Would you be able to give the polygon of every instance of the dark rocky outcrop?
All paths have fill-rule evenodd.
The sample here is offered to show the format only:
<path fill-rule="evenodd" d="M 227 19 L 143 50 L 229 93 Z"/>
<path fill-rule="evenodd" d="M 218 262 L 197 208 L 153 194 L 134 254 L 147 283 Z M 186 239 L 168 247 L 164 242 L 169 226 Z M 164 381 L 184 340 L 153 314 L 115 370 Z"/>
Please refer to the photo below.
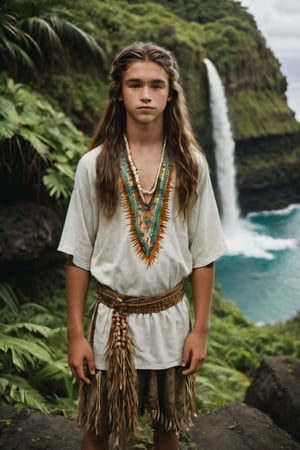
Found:
<path fill-rule="evenodd" d="M 0 406 L 0 450 L 55 450 L 59 449 L 66 450 L 80 450 L 82 437 L 81 433 L 76 427 L 73 421 L 66 419 L 61 416 L 47 415 L 35 410 L 25 409 L 17 413 L 13 407 L 7 406 Z"/>
<path fill-rule="evenodd" d="M 37 206 L 32 203 L 27 202 L 9 206 L 1 206 L 0 211 L 0 265 L 8 264 L 12 263 L 17 264 L 26 263 L 38 260 L 45 254 L 56 247 L 60 232 L 61 225 L 57 215 L 53 210 L 44 206 Z"/>
<path fill-rule="evenodd" d="M 249 405 L 258 408 L 268 414 L 277 425 L 285 430 L 296 440 L 300 443 L 300 360 L 295 358 L 282 356 L 283 357 L 272 357 L 264 358 L 261 363 L 255 374 L 251 384 L 246 391 L 245 402 Z"/>
<path fill-rule="evenodd" d="M 290 436 L 284 431 L 275 425 L 267 415 L 256 409 L 243 404 L 229 404 L 213 412 L 205 414 L 200 414 L 196 419 L 193 427 L 191 431 L 192 439 L 197 445 L 197 450 L 296 450 L 300 449 L 300 444 L 292 440 Z"/>
<path fill-rule="evenodd" d="M 38 287 L 38 283 L 43 281 L 48 292 L 60 281 L 52 273 L 58 262 L 62 265 L 61 257 L 56 250 L 61 230 L 61 223 L 56 212 L 51 208 L 47 206 L 38 206 L 30 202 L 19 202 L 14 205 L 0 205 L 0 282 L 6 282 L 10 284 L 16 294 L 27 295 L 34 299 Z"/>
<path fill-rule="evenodd" d="M 191 432 L 191 436 L 194 443 L 193 449 L 202 450 L 300 450 L 300 444 L 292 440 L 289 435 L 274 424 L 270 418 L 259 410 L 243 404 L 229 404 L 211 413 L 201 414 L 196 418 Z M 0 406 L 0 450 L 54 450 L 58 449 L 69 450 L 80 450 L 82 434 L 76 427 L 73 421 L 58 416 L 42 414 L 41 412 L 26 409 L 18 413 L 11 407 Z M 185 450 L 191 450 L 188 446 Z"/>
<path fill-rule="evenodd" d="M 242 213 L 245 214 L 252 211 L 258 211 L 284 208 L 290 204 L 296 203 L 300 203 L 300 135 L 294 134 L 285 134 L 273 136 L 262 136 L 236 142 L 237 185 L 239 194 L 239 202 Z"/>

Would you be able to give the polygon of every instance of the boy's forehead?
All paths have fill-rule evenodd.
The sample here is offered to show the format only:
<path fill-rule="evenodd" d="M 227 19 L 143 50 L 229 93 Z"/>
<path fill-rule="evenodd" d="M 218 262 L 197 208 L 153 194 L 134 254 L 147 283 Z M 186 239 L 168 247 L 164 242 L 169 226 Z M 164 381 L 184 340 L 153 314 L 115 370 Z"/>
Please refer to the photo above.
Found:
<path fill-rule="evenodd" d="M 163 67 L 156 63 L 151 61 L 145 60 L 147 61 L 134 61 L 127 69 L 123 74 L 123 80 L 134 79 L 148 79 L 157 80 L 162 79 L 160 80 L 168 81 L 169 78 L 167 73 Z"/>

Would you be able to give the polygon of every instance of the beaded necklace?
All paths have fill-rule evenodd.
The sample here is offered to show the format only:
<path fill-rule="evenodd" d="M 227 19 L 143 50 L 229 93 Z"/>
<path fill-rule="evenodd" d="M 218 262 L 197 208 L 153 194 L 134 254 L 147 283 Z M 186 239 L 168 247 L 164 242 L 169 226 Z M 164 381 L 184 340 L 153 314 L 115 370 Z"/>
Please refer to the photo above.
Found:
<path fill-rule="evenodd" d="M 131 240 L 136 251 L 139 256 L 146 264 L 148 268 L 153 264 L 161 248 L 161 243 L 169 216 L 169 201 L 173 176 L 173 168 L 167 151 L 166 150 L 158 177 L 157 185 L 148 204 L 143 197 L 143 193 L 139 191 L 134 173 L 129 161 L 128 154 L 124 149 L 121 155 L 121 161 L 120 165 L 121 173 L 120 182 L 122 203 L 124 207 L 126 216 L 129 222 Z"/>
<path fill-rule="evenodd" d="M 126 135 L 123 135 L 124 140 L 129 164 L 133 174 L 137 188 L 142 199 L 144 203 L 147 203 L 145 199 L 145 195 L 150 195 L 152 196 L 155 191 L 156 191 L 161 170 L 164 160 L 166 145 L 166 138 L 164 139 L 161 156 L 155 179 L 153 184 L 150 190 L 147 190 L 142 187 L 139 177 L 138 170 L 133 160 L 128 141 Z"/>

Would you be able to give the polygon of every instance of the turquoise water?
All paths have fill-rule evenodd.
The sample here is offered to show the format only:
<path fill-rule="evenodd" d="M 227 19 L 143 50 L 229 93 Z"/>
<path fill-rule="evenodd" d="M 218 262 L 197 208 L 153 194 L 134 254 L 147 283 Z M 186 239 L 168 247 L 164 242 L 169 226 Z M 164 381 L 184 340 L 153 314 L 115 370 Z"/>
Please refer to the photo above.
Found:
<path fill-rule="evenodd" d="M 218 260 L 216 266 L 216 282 L 221 283 L 224 298 L 233 301 L 250 320 L 256 323 L 274 323 L 278 321 L 284 321 L 295 315 L 300 308 L 300 205 L 292 205 L 285 210 L 249 214 L 243 224 L 243 230 L 228 240 L 229 251 L 227 255 Z"/>

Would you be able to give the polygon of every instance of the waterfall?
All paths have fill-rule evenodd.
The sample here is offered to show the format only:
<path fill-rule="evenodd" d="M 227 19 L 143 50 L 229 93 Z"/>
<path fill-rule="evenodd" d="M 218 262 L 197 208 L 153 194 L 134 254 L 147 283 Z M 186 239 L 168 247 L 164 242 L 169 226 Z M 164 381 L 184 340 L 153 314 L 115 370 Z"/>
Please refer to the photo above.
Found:
<path fill-rule="evenodd" d="M 207 70 L 210 99 L 210 106 L 212 121 L 212 129 L 216 163 L 217 175 L 217 182 L 220 195 L 222 214 L 222 223 L 228 247 L 228 253 L 231 255 L 243 254 L 244 256 L 268 259 L 274 259 L 273 251 L 277 251 L 297 246 L 297 241 L 294 239 L 281 239 L 262 234 L 260 232 L 251 221 L 241 218 L 236 185 L 235 154 L 235 144 L 232 135 L 228 113 L 226 96 L 222 81 L 213 63 L 208 59 L 203 59 Z"/>
<path fill-rule="evenodd" d="M 212 129 L 217 172 L 217 182 L 220 195 L 222 214 L 222 222 L 226 236 L 235 233 L 240 227 L 240 212 L 238 204 L 238 198 L 236 186 L 235 153 L 235 143 L 232 136 L 231 127 L 228 115 L 227 102 L 225 93 L 221 79 L 214 65 L 209 59 L 204 59 L 207 70 L 210 96 L 210 107 L 212 119 Z"/>

